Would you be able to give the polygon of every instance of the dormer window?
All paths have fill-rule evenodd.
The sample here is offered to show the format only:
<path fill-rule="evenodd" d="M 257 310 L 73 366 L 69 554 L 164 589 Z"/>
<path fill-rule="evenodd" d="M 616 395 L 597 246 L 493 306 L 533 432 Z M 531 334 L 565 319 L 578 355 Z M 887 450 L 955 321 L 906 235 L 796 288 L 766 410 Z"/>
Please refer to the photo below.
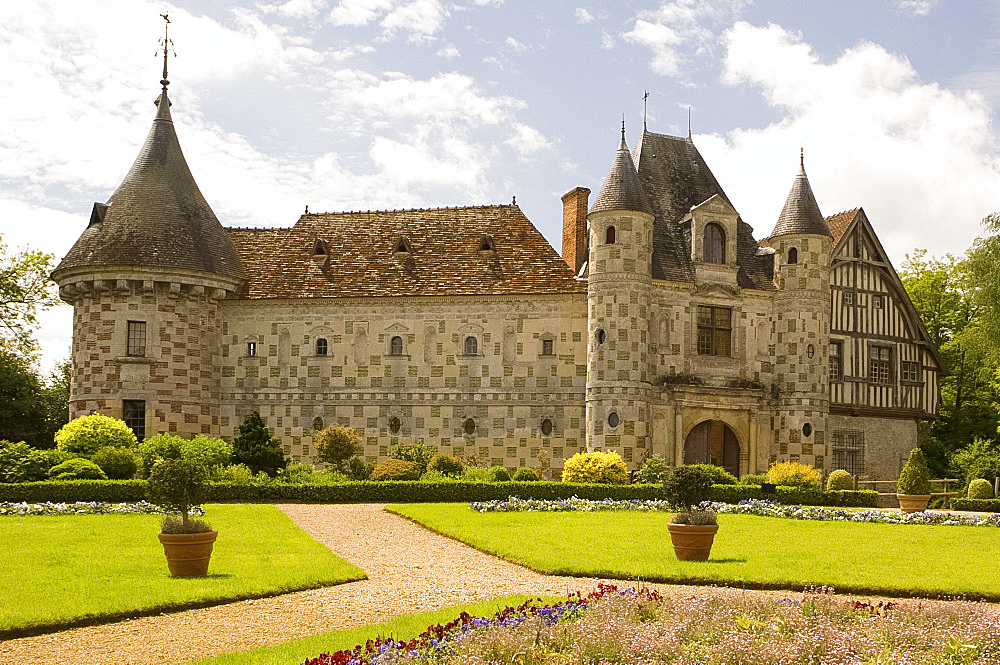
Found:
<path fill-rule="evenodd" d="M 328 249 L 323 241 L 319 239 L 317 239 L 314 244 L 312 255 L 312 259 L 318 262 L 327 260 L 329 255 Z"/>
<path fill-rule="evenodd" d="M 400 235 L 395 244 L 394 253 L 410 253 L 411 251 L 410 246 L 406 238 Z"/>
<path fill-rule="evenodd" d="M 798 264 L 798 255 L 797 248 L 793 247 L 788 250 L 787 259 L 787 264 Z"/>
<path fill-rule="evenodd" d="M 725 247 L 725 232 L 720 225 L 714 223 L 710 223 L 705 226 L 703 237 L 703 259 L 705 263 L 722 264 L 726 264 Z"/>
<path fill-rule="evenodd" d="M 606 231 L 605 238 L 605 244 L 616 244 L 616 230 L 614 226 L 609 226 Z"/>
<path fill-rule="evenodd" d="M 488 235 L 484 235 L 481 240 L 479 247 L 479 251 L 483 252 L 488 251 L 495 251 L 495 246 L 493 240 Z"/>

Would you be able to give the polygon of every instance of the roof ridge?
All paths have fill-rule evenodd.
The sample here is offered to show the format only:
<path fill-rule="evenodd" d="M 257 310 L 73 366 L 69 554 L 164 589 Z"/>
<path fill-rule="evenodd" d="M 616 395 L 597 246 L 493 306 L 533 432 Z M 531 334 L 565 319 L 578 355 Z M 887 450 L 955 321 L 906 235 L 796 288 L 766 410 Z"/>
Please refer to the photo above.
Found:
<path fill-rule="evenodd" d="M 863 206 L 856 206 L 856 207 L 849 209 L 844 210 L 830 215 L 825 216 L 825 219 L 829 219 L 850 213 L 855 213 L 861 210 Z"/>
<path fill-rule="evenodd" d="M 329 215 L 348 215 L 382 213 L 417 212 L 429 212 L 453 210 L 489 209 L 520 208 L 515 204 L 465 204 L 467 205 L 441 206 L 422 208 L 394 208 L 360 210 L 348 210 L 316 212 L 303 213 L 300 217 L 311 217 Z"/>

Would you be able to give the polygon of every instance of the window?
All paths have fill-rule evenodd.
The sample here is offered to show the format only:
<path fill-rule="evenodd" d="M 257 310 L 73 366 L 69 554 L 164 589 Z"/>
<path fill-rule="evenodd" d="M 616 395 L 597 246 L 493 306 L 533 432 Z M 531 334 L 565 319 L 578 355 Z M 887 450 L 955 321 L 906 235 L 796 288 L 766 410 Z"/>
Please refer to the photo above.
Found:
<path fill-rule="evenodd" d="M 843 305 L 854 305 L 854 293 L 850 291 L 845 291 L 842 293 Z"/>
<path fill-rule="evenodd" d="M 797 248 L 793 247 L 788 250 L 787 259 L 787 264 L 798 264 L 798 255 Z"/>
<path fill-rule="evenodd" d="M 318 416 L 314 418 L 313 424 L 313 428 L 315 431 L 319 431 L 323 429 L 324 423 L 323 419 Z"/>
<path fill-rule="evenodd" d="M 551 420 L 546 418 L 541 423 L 541 431 L 544 436 L 550 436 L 553 430 L 553 425 Z"/>
<path fill-rule="evenodd" d="M 608 417 L 608 424 L 611 428 L 615 428 L 619 425 L 620 419 L 619 415 L 615 412 L 611 412 Z"/>
<path fill-rule="evenodd" d="M 141 400 L 123 400 L 122 407 L 122 419 L 125 423 L 133 432 L 138 440 L 141 441 L 145 439 L 145 414 L 146 410 L 145 401 Z"/>
<path fill-rule="evenodd" d="M 843 376 L 842 345 L 841 341 L 831 340 L 829 347 L 829 381 L 833 382 L 842 380 Z"/>
<path fill-rule="evenodd" d="M 807 423 L 803 424 L 802 430 L 803 436 L 808 438 L 811 434 L 813 430 L 811 423 Z"/>
<path fill-rule="evenodd" d="M 880 346 L 870 346 L 869 369 L 869 378 L 872 383 L 881 384 L 891 384 L 891 348 Z"/>
<path fill-rule="evenodd" d="M 901 380 L 909 382 L 921 382 L 920 378 L 921 370 L 919 362 L 905 361 L 901 363 Z"/>
<path fill-rule="evenodd" d="M 832 469 L 842 469 L 853 475 L 860 476 L 864 474 L 864 456 L 863 433 L 859 431 L 834 431 L 831 447 L 832 459 Z"/>
<path fill-rule="evenodd" d="M 554 355 L 554 340 L 550 339 L 542 340 L 542 355 L 547 356 Z"/>
<path fill-rule="evenodd" d="M 403 355 L 403 341 L 401 336 L 394 336 L 391 338 L 390 345 L 389 354 L 395 356 L 399 356 Z"/>
<path fill-rule="evenodd" d="M 473 356 L 478 354 L 478 341 L 476 337 L 472 336 L 468 336 L 465 340 L 465 355 L 469 356 Z"/>
<path fill-rule="evenodd" d="M 732 327 L 731 322 L 731 308 L 708 306 L 698 306 L 698 329 L 697 352 L 701 355 L 730 356 Z"/>
<path fill-rule="evenodd" d="M 257 346 L 256 342 L 247 342 L 247 356 L 252 357 L 257 356 Z"/>
<path fill-rule="evenodd" d="M 127 355 L 141 357 L 146 355 L 146 321 L 127 321 Z"/>
<path fill-rule="evenodd" d="M 464 420 L 463 427 L 465 434 L 470 436 L 474 434 L 476 430 L 476 425 L 475 421 L 471 418 Z"/>
<path fill-rule="evenodd" d="M 495 246 L 492 239 L 488 236 L 483 236 L 480 243 L 479 251 L 495 251 Z"/>
<path fill-rule="evenodd" d="M 409 244 L 405 237 L 400 237 L 397 241 L 395 251 L 397 253 L 406 253 L 410 252 Z"/>
<path fill-rule="evenodd" d="M 389 429 L 392 434 L 396 434 L 400 431 L 401 425 L 400 418 L 394 416 L 389 419 Z"/>
<path fill-rule="evenodd" d="M 616 230 L 614 226 L 609 226 L 606 231 L 605 244 L 615 244 L 616 240 Z"/>
<path fill-rule="evenodd" d="M 872 297 L 872 305 L 874 309 L 881 309 L 883 306 L 883 296 L 875 294 Z"/>
<path fill-rule="evenodd" d="M 323 338 L 317 338 L 315 346 L 316 356 L 326 356 L 328 353 L 328 343 L 327 339 Z"/>
<path fill-rule="evenodd" d="M 596 332 L 595 337 L 598 344 L 603 344 L 606 340 L 606 333 L 604 329 L 598 329 Z"/>
<path fill-rule="evenodd" d="M 719 224 L 710 223 L 705 226 L 703 237 L 703 257 L 705 263 L 726 264 L 725 251 L 725 232 Z"/>

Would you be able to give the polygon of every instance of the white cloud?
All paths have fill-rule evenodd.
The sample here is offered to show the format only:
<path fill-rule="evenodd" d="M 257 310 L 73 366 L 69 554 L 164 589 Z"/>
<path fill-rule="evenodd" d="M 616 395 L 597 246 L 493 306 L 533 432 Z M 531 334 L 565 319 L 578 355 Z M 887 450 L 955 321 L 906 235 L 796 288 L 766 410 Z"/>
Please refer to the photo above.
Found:
<path fill-rule="evenodd" d="M 585 24 L 590 23 L 594 21 L 594 17 L 587 9 L 583 8 L 576 8 L 574 12 L 577 23 L 581 24 Z"/>
<path fill-rule="evenodd" d="M 505 144 L 509 145 L 521 155 L 523 160 L 540 151 L 551 149 L 552 145 L 537 129 L 520 123 L 515 123 L 514 127 L 515 131 L 514 135 L 505 141 Z"/>
<path fill-rule="evenodd" d="M 425 41 L 443 29 L 446 19 L 449 15 L 448 10 L 440 0 L 341 0 L 339 4 L 330 11 L 329 20 L 334 26 L 367 26 L 377 21 L 384 30 L 383 38 L 391 38 L 398 32 L 408 33 L 411 41 Z"/>
<path fill-rule="evenodd" d="M 453 59 L 461 56 L 460 51 L 453 44 L 449 44 L 444 47 L 438 50 L 436 54 L 440 57 L 448 59 Z"/>
<path fill-rule="evenodd" d="M 299 19 L 313 18 L 319 15 L 326 5 L 326 0 L 289 0 L 280 4 L 271 5 L 265 4 L 260 5 L 260 9 L 265 13 L 277 13 L 288 18 Z"/>
<path fill-rule="evenodd" d="M 901 10 L 912 14 L 916 16 L 927 16 L 933 8 L 937 5 L 938 0 L 893 0 L 894 6 Z"/>
<path fill-rule="evenodd" d="M 609 33 L 603 30 L 601 32 L 601 48 L 604 50 L 610 50 L 614 48 L 615 44 L 615 38 Z"/>
<path fill-rule="evenodd" d="M 988 107 L 977 93 L 954 93 L 934 83 L 923 83 L 907 59 L 871 43 L 862 43 L 844 52 L 832 63 L 823 63 L 801 37 L 773 24 L 760 28 L 741 22 L 726 32 L 725 82 L 758 88 L 766 102 L 783 114 L 783 119 L 766 127 L 734 130 L 725 136 L 700 136 L 695 139 L 738 209 L 759 237 L 767 235 L 775 223 L 796 171 L 800 144 L 805 146 L 806 169 L 824 215 L 863 205 L 896 265 L 913 247 L 922 246 L 937 254 L 964 251 L 978 232 L 981 217 L 997 208 L 995 192 L 1000 190 L 1000 168 Z"/>
<path fill-rule="evenodd" d="M 512 36 L 508 36 L 505 40 L 505 44 L 509 47 L 509 49 L 516 53 L 521 53 L 527 51 L 528 47 L 522 43 Z"/>

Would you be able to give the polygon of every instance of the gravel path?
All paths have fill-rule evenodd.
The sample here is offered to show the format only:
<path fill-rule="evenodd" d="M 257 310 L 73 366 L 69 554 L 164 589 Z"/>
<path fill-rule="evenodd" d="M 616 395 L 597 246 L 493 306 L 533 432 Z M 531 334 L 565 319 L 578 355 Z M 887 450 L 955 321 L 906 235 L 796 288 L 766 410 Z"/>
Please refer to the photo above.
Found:
<path fill-rule="evenodd" d="M 391 617 L 518 593 L 533 595 L 560 595 L 575 589 L 590 590 L 598 580 L 544 576 L 477 551 L 465 545 L 430 532 L 398 516 L 383 512 L 381 505 L 288 505 L 280 506 L 300 527 L 341 557 L 365 570 L 368 580 L 280 596 L 72 630 L 35 637 L 0 642 L 0 663 L 148 664 L 175 663 L 277 643 L 332 630 L 380 622 Z"/>

